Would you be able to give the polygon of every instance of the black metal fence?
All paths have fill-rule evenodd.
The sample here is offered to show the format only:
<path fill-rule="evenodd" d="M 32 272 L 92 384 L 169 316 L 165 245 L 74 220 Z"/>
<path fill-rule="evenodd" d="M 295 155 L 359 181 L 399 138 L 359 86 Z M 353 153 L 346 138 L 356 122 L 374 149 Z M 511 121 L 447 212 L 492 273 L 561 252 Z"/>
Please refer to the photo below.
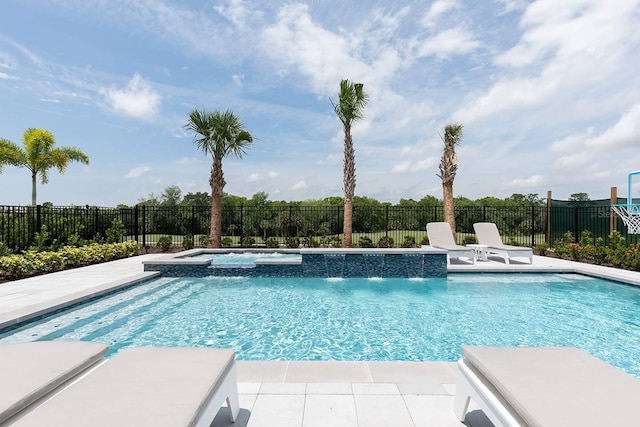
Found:
<path fill-rule="evenodd" d="M 185 235 L 194 236 L 195 246 L 206 246 L 210 223 L 210 206 L 138 206 L 128 208 L 29 206 L 0 206 L 0 242 L 13 250 L 22 250 L 32 246 L 38 237 L 48 245 L 55 244 L 62 245 L 80 240 L 103 241 L 116 220 L 123 225 L 125 239 L 134 239 L 144 245 L 154 245 L 160 236 L 170 236 L 175 245 L 181 245 Z M 545 242 L 550 245 L 569 231 L 578 239 L 583 230 L 589 230 L 594 238 L 601 237 L 606 240 L 610 233 L 609 208 L 584 206 L 576 207 L 515 206 L 506 207 L 456 207 L 456 226 L 458 243 L 471 242 L 474 237 L 473 224 L 477 222 L 492 222 L 497 224 L 505 243 L 532 246 Z M 222 213 L 223 243 L 229 246 L 246 246 L 263 245 L 269 240 L 284 244 L 296 237 L 302 246 L 339 246 L 343 222 L 343 206 L 305 206 L 292 204 L 283 206 L 242 206 L 224 207 Z M 419 246 L 427 243 L 425 225 L 429 222 L 444 221 L 443 206 L 382 206 L 353 206 L 353 246 Z M 618 218 L 617 227 L 626 237 L 626 228 Z M 637 243 L 637 236 L 627 236 L 628 242 Z"/>

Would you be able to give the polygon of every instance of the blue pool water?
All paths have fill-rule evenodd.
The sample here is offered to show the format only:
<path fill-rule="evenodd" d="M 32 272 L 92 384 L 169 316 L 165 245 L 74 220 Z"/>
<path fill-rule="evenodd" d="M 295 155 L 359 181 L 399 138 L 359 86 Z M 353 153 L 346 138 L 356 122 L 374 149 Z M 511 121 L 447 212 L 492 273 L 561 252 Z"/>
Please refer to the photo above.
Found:
<path fill-rule="evenodd" d="M 191 259 L 211 259 L 213 265 L 254 265 L 256 260 L 256 259 L 279 260 L 301 260 L 301 255 L 297 254 L 272 252 L 234 252 L 230 253 L 206 253 L 190 256 Z"/>
<path fill-rule="evenodd" d="M 198 346 L 229 347 L 235 349 L 239 360 L 319 360 L 456 361 L 459 357 L 462 344 L 509 346 L 576 346 L 640 378 L 640 288 L 573 274 L 449 274 L 448 278 L 418 279 L 346 279 L 338 280 L 311 278 L 161 278 L 10 332 L 0 335 L 0 343 L 35 340 L 76 339 L 100 341 L 111 345 L 112 353 L 129 346 Z"/>

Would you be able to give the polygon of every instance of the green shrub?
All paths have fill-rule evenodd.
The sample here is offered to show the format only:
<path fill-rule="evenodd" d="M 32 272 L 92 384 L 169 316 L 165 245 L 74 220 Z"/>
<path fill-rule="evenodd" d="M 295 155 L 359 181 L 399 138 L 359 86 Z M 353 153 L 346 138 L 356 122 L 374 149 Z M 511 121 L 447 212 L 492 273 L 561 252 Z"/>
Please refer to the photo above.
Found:
<path fill-rule="evenodd" d="M 240 245 L 243 247 L 250 247 L 254 245 L 255 243 L 255 238 L 251 236 L 243 236 L 241 239 Z"/>
<path fill-rule="evenodd" d="M 139 244 L 133 240 L 124 243 L 108 244 L 101 245 L 93 244 L 77 248 L 66 246 L 55 252 L 47 251 L 28 251 L 21 255 L 0 256 L 0 278 L 7 280 L 15 280 L 39 274 L 52 272 L 129 257 L 139 254 Z"/>
<path fill-rule="evenodd" d="M 205 248 L 209 246 L 209 244 L 210 240 L 208 235 L 201 235 L 198 240 L 198 245 L 199 247 L 203 247 Z M 226 238 L 222 240 L 223 246 L 224 244 L 224 240 L 229 238 Z"/>
<path fill-rule="evenodd" d="M 311 248 L 315 248 L 320 247 L 320 243 L 315 239 L 311 237 L 304 237 L 302 243 L 304 247 Z"/>
<path fill-rule="evenodd" d="M 342 246 L 342 239 L 338 236 L 330 236 L 328 240 L 329 246 L 334 248 L 338 248 Z"/>
<path fill-rule="evenodd" d="M 533 250 L 534 254 L 542 256 L 546 256 L 547 252 L 548 246 L 546 243 L 542 243 L 536 245 Z"/>
<path fill-rule="evenodd" d="M 477 244 L 477 237 L 474 235 L 466 235 L 463 239 L 462 243 L 465 245 L 468 244 Z"/>
<path fill-rule="evenodd" d="M 277 239 L 274 237 L 270 237 L 266 240 L 265 245 L 266 247 L 271 248 L 277 248 L 279 247 L 279 243 Z"/>
<path fill-rule="evenodd" d="M 404 237 L 404 240 L 401 246 L 404 248 L 412 248 L 416 246 L 416 244 L 415 237 L 413 236 L 408 235 Z"/>
<path fill-rule="evenodd" d="M 122 242 L 126 231 L 124 225 L 120 219 L 113 219 L 110 227 L 105 231 L 106 237 L 106 243 L 118 243 Z"/>
<path fill-rule="evenodd" d="M 300 244 L 300 239 L 297 237 L 288 237 L 285 239 L 285 243 L 288 248 L 299 248 Z"/>
<path fill-rule="evenodd" d="M 67 246 L 78 247 L 78 246 L 82 246 L 82 243 L 80 237 L 76 233 L 69 235 L 67 239 Z"/>
<path fill-rule="evenodd" d="M 164 235 L 166 236 L 160 236 L 157 241 L 156 246 L 156 247 L 161 248 L 163 252 L 164 252 L 168 251 L 171 247 L 173 243 L 172 244 L 172 239 L 170 236 Z"/>
<path fill-rule="evenodd" d="M 373 242 L 369 236 L 361 236 L 359 239 L 358 246 L 361 248 L 372 248 L 374 247 L 374 243 Z"/>
<path fill-rule="evenodd" d="M 11 254 L 12 252 L 9 248 L 4 242 L 0 242 L 0 257 L 3 256 L 7 256 Z"/>
<path fill-rule="evenodd" d="M 394 241 L 392 237 L 388 236 L 384 236 L 379 239 L 378 243 L 378 247 L 381 248 L 393 248 L 394 246 Z"/>
<path fill-rule="evenodd" d="M 594 262 L 598 264 L 603 264 L 606 262 L 606 258 L 608 250 L 608 247 L 604 244 L 604 240 L 602 237 L 598 237 L 595 242 L 593 257 Z"/>
<path fill-rule="evenodd" d="M 221 242 L 221 245 L 224 247 L 231 247 L 233 243 L 233 239 L 229 237 L 224 237 Z M 208 243 L 208 238 L 207 241 Z"/>
<path fill-rule="evenodd" d="M 34 240 L 34 244 L 30 247 L 30 251 L 31 250 L 39 252 L 43 251 L 47 249 L 47 241 L 51 238 L 46 225 L 42 225 L 40 231 L 35 233 Z"/>
<path fill-rule="evenodd" d="M 28 259 L 23 255 L 10 255 L 6 256 L 0 257 L 0 278 L 10 280 L 26 277 L 38 273 L 33 266 L 32 260 Z"/>
<path fill-rule="evenodd" d="M 421 241 L 421 245 L 425 246 L 429 245 L 428 235 L 424 235 Z"/>
<path fill-rule="evenodd" d="M 194 247 L 194 239 L 192 235 L 188 234 L 189 235 L 184 236 L 182 241 L 182 245 L 183 249 L 187 250 L 195 248 Z"/>

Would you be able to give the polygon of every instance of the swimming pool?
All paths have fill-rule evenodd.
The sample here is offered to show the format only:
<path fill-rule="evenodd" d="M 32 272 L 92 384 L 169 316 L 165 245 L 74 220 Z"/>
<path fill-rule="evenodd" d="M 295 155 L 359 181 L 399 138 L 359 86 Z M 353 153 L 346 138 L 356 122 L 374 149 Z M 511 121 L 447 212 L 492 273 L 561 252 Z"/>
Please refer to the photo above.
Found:
<path fill-rule="evenodd" d="M 640 378 L 640 288 L 574 274 L 449 274 L 448 278 L 396 279 L 246 278 L 160 278 L 1 335 L 0 343 L 36 340 L 67 339 L 93 340 L 110 344 L 112 353 L 129 346 L 198 346 L 229 347 L 235 349 L 239 360 L 307 360 L 454 361 L 459 358 L 461 344 L 519 346 L 573 346 L 581 348 Z"/>

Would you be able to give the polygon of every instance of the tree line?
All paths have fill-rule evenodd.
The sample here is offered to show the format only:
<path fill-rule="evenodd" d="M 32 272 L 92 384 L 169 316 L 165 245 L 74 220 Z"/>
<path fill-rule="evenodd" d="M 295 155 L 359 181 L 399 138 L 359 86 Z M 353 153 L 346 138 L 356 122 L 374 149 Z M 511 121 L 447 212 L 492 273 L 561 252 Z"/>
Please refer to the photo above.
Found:
<path fill-rule="evenodd" d="M 245 206 L 249 207 L 310 206 L 343 206 L 344 202 L 343 196 L 332 196 L 319 199 L 309 199 L 297 201 L 275 200 L 270 200 L 267 192 L 257 192 L 250 197 L 247 197 L 224 193 L 222 199 L 222 207 L 236 207 Z M 205 192 L 189 192 L 183 195 L 182 190 L 176 185 L 166 187 L 161 193 L 150 193 L 146 196 L 138 199 L 138 205 L 171 207 L 172 206 L 211 206 L 211 196 Z M 488 196 L 476 199 L 472 199 L 462 196 L 454 197 L 454 203 L 456 207 L 505 207 L 544 206 L 547 202 L 537 194 L 531 193 L 527 194 L 513 193 L 510 197 L 502 198 Z M 425 207 L 444 206 L 444 201 L 432 195 L 426 195 L 419 200 L 409 199 L 400 199 L 398 203 L 384 202 L 365 196 L 354 196 L 353 204 L 357 206 L 390 206 L 413 207 Z M 133 207 L 125 204 L 116 206 L 122 208 Z"/>

